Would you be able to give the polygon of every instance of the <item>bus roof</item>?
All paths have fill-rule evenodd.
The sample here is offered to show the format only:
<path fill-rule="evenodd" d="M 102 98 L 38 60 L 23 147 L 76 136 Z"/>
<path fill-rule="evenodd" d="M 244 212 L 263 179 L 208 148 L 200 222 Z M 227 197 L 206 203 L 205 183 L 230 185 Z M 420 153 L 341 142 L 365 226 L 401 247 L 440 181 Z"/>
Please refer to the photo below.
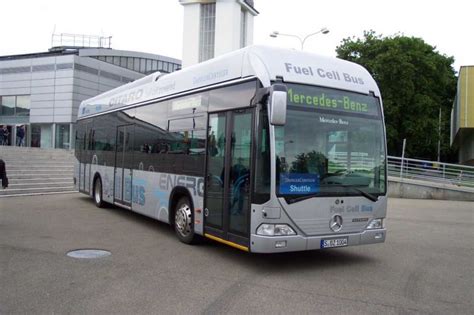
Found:
<path fill-rule="evenodd" d="M 377 97 L 381 95 L 375 82 L 366 69 L 357 64 L 336 58 L 322 56 L 302 51 L 254 45 L 215 58 L 169 74 L 164 75 L 158 72 L 83 101 L 79 107 L 78 118 L 81 118 L 116 109 L 133 104 L 139 104 L 165 97 L 233 80 L 254 77 L 258 78 L 265 87 L 271 86 L 271 82 L 280 78 L 285 82 L 290 82 L 336 88 L 367 94 L 372 91 Z"/>

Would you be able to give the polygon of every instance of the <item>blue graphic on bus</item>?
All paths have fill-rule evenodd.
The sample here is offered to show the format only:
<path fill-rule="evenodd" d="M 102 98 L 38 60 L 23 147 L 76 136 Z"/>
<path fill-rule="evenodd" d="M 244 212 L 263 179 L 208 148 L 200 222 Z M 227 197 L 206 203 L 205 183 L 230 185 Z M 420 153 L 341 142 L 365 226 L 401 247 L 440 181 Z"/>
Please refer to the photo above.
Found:
<path fill-rule="evenodd" d="M 307 194 L 316 193 L 320 191 L 320 182 L 318 174 L 298 173 L 287 173 L 283 174 L 280 174 L 280 181 L 279 190 L 280 194 L 292 194 L 290 195 L 299 194 Z"/>
<path fill-rule="evenodd" d="M 146 192 L 145 188 L 147 184 L 146 180 L 142 179 L 133 179 L 132 196 L 132 202 L 139 205 L 144 206 L 146 201 L 145 196 L 145 192 Z"/>
<path fill-rule="evenodd" d="M 154 195 L 155 197 L 158 201 L 158 207 L 159 209 L 163 208 L 168 209 L 168 207 L 169 193 L 156 188 L 154 190 Z"/>
<path fill-rule="evenodd" d="M 123 200 L 127 202 L 131 202 L 132 196 L 132 187 L 131 183 L 132 183 L 131 177 L 125 177 L 124 180 L 124 185 Z"/>

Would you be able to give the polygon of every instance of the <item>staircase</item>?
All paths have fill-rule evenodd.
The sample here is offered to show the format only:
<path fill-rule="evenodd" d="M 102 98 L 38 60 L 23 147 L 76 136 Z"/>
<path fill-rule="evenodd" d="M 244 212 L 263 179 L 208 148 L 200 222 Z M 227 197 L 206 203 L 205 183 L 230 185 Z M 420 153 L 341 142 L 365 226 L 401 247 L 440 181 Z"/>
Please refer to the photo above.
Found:
<path fill-rule="evenodd" d="M 0 188 L 0 198 L 10 196 L 74 192 L 73 180 L 74 172 L 74 158 L 73 151 L 58 149 L 49 149 L 0 146 L 0 159 L 5 160 L 7 175 L 9 179 L 9 185 L 7 189 Z"/>

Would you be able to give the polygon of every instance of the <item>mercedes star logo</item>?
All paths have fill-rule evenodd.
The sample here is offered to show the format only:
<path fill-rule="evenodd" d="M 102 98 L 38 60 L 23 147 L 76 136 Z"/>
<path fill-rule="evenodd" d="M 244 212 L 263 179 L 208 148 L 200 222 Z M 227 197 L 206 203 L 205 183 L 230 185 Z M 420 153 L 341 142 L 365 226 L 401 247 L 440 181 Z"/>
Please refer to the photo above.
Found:
<path fill-rule="evenodd" d="M 342 227 L 343 219 L 341 215 L 334 215 L 330 221 L 329 224 L 330 229 L 335 232 L 336 232 L 340 231 Z"/>

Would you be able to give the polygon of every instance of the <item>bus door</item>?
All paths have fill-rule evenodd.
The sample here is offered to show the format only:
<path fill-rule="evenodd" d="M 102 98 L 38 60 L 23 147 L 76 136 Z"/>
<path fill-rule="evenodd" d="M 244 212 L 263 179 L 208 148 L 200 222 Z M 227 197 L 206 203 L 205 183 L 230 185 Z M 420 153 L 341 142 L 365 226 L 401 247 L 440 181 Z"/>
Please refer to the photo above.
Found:
<path fill-rule="evenodd" d="M 115 165 L 114 176 L 114 202 L 131 207 L 132 193 L 132 178 L 133 154 L 134 124 L 129 125 L 117 126 L 116 143 Z"/>
<path fill-rule="evenodd" d="M 90 152 L 91 148 L 91 141 L 92 123 L 88 121 L 85 126 L 81 135 L 79 135 L 81 138 L 81 142 L 80 144 L 81 148 L 80 153 L 79 176 L 79 190 L 88 194 L 90 190 L 90 170 L 91 156 Z"/>
<path fill-rule="evenodd" d="M 221 241 L 228 242 L 239 248 L 248 250 L 249 243 L 250 179 L 253 131 L 253 109 L 246 109 L 210 114 L 209 117 L 207 149 L 206 185 L 204 201 L 205 229 L 205 235 L 211 238 L 217 238 Z"/>

